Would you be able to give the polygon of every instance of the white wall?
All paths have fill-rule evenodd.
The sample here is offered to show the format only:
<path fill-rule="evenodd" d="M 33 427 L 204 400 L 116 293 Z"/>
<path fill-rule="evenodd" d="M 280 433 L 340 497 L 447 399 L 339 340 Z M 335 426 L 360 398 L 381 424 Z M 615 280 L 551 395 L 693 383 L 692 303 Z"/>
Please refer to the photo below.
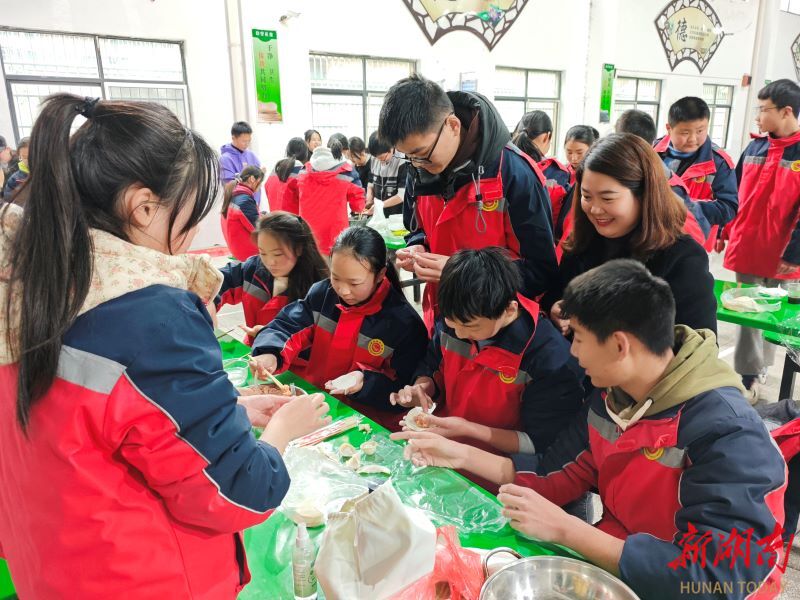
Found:
<path fill-rule="evenodd" d="M 659 127 L 662 131 L 670 103 L 684 95 L 701 95 L 703 82 L 734 85 L 735 95 L 727 150 L 735 157 L 740 152 L 745 125 L 747 97 L 754 91 L 740 86 L 742 76 L 751 71 L 759 4 L 777 6 L 776 0 L 711 0 L 727 34 L 703 75 L 692 63 L 682 62 L 671 72 L 653 22 L 668 0 L 531 0 L 501 42 L 490 52 L 479 38 L 467 32 L 450 32 L 431 47 L 401 0 L 240 0 L 240 11 L 231 0 L 227 17 L 235 19 L 242 35 L 230 43 L 235 59 L 230 61 L 224 0 L 31 0 L 14 3 L 13 10 L 3 11 L 3 25 L 33 29 L 104 34 L 184 41 L 193 126 L 216 147 L 228 141 L 230 124 L 237 119 L 248 119 L 255 128 L 253 147 L 266 166 L 281 158 L 287 140 L 304 132 L 312 123 L 308 54 L 312 51 L 416 59 L 423 74 L 456 89 L 461 72 L 477 72 L 479 91 L 492 97 L 496 66 L 549 69 L 562 71 L 561 115 L 559 133 L 577 122 L 598 125 L 601 66 L 606 62 L 615 64 L 619 75 L 651 77 L 663 80 Z M 252 28 L 277 29 L 281 77 L 284 123 L 257 124 L 250 33 Z M 772 20 L 779 24 L 762 43 L 768 54 L 767 78 L 795 77 L 789 46 L 800 31 L 800 17 L 781 13 Z M 217 214 L 211 214 L 194 246 L 221 242 Z M 11 132 L 5 86 L 0 86 L 0 132 Z M 232 77 L 242 101 L 233 109 Z M 290 11 L 302 14 L 281 25 L 279 18 Z M 560 139 L 553 149 L 561 154 Z M 754 81 L 754 89 L 764 84 Z"/>
<path fill-rule="evenodd" d="M 223 2 L 215 0 L 157 0 L 29 0 L 11 3 L 1 11 L 4 26 L 30 29 L 183 41 L 193 128 L 202 134 L 211 145 L 218 149 L 220 145 L 229 141 L 233 117 L 224 7 Z M 220 241 L 218 214 L 212 214 L 202 225 L 195 242 L 196 247 L 206 246 Z M 13 139 L 10 110 L 5 85 L 0 85 L 0 132 Z"/>

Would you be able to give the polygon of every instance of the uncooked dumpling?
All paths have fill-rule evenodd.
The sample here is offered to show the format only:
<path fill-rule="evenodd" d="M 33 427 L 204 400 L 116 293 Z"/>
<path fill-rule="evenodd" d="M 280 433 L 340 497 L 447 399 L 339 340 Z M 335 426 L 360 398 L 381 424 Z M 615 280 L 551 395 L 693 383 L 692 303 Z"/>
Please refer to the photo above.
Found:
<path fill-rule="evenodd" d="M 340 456 L 344 458 L 348 458 L 353 456 L 357 454 L 357 450 L 350 442 L 345 442 L 340 446 L 338 451 Z"/>
<path fill-rule="evenodd" d="M 374 455 L 377 449 L 377 443 L 373 440 L 369 440 L 364 442 L 360 445 L 360 450 L 366 455 Z"/>

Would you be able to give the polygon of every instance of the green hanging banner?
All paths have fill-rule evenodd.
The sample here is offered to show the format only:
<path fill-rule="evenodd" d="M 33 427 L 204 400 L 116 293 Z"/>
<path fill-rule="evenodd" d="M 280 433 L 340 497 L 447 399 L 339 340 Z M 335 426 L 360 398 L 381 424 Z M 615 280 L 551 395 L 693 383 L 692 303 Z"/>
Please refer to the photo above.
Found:
<path fill-rule="evenodd" d="M 278 60 L 277 32 L 269 30 L 252 29 L 253 43 L 253 57 L 257 98 L 257 121 L 264 123 L 274 123 L 283 121 L 282 112 L 279 68 Z"/>
<path fill-rule="evenodd" d="M 603 66 L 601 81 L 600 118 L 600 123 L 609 123 L 610 119 L 613 93 L 613 83 L 615 75 L 615 65 L 606 63 Z"/>

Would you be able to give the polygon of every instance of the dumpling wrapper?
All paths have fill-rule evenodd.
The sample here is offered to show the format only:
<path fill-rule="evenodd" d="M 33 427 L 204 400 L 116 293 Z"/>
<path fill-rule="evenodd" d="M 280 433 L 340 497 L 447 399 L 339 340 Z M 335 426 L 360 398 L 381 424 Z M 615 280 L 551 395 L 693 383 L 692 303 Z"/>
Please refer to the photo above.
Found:
<path fill-rule="evenodd" d="M 346 392 L 350 389 L 355 387 L 359 382 L 358 374 L 356 372 L 352 372 L 343 375 L 335 379 L 330 382 L 330 390 L 343 390 Z"/>
<path fill-rule="evenodd" d="M 352 457 L 357 454 L 357 449 L 353 445 L 348 442 L 345 442 L 339 447 L 338 452 L 341 457 L 347 458 Z"/>
<path fill-rule="evenodd" d="M 377 443 L 373 440 L 369 440 L 364 442 L 360 445 L 360 449 L 364 454 L 369 456 L 374 455 L 377 449 Z"/>
<path fill-rule="evenodd" d="M 359 468 L 357 472 L 360 474 L 380 474 L 391 475 L 391 470 L 383 465 L 370 464 Z"/>
<path fill-rule="evenodd" d="M 404 419 L 405 426 L 414 431 L 423 431 L 428 428 L 419 423 L 418 419 L 425 414 L 421 407 L 413 407 L 407 414 Z"/>
<path fill-rule="evenodd" d="M 345 466 L 353 470 L 357 471 L 361 466 L 360 456 L 359 458 L 358 454 L 354 455 L 346 461 Z"/>

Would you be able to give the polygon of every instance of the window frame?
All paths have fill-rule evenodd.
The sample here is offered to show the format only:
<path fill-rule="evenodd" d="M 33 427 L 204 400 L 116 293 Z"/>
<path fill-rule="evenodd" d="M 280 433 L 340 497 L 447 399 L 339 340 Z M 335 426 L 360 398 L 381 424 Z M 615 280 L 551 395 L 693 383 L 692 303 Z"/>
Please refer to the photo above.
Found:
<path fill-rule="evenodd" d="M 709 121 L 709 138 L 713 129 L 714 122 L 715 108 L 727 108 L 727 117 L 724 129 L 724 136 L 723 143 L 714 142 L 721 148 L 725 148 L 728 142 L 730 125 L 733 106 L 733 101 L 735 89 L 733 85 L 714 83 L 708 83 L 704 82 L 702 86 L 713 86 L 714 90 L 714 100 L 712 104 L 707 101 L 711 114 Z M 722 86 L 730 89 L 730 102 L 727 104 L 718 102 L 719 90 Z"/>
<path fill-rule="evenodd" d="M 781 0 L 778 9 L 789 14 L 800 15 L 800 1 L 796 0 Z"/>
<path fill-rule="evenodd" d="M 632 109 L 639 110 L 640 106 L 656 106 L 656 115 L 654 121 L 658 127 L 660 116 L 660 110 L 663 91 L 663 86 L 664 80 L 651 77 L 640 77 L 637 75 L 618 75 L 615 76 L 615 81 L 622 79 L 636 80 L 636 89 L 633 100 L 619 100 L 615 94 L 613 98 L 612 118 L 616 112 L 617 105 L 628 107 L 626 109 Z M 641 81 L 650 81 L 657 82 L 658 86 L 658 98 L 656 101 L 644 100 L 639 100 L 639 89 Z"/>
<path fill-rule="evenodd" d="M 528 104 L 531 102 L 553 102 L 555 107 L 554 123 L 553 124 L 554 129 L 552 137 L 553 141 L 551 145 L 551 155 L 555 157 L 556 141 L 559 137 L 561 114 L 561 98 L 563 86 L 563 71 L 522 67 L 515 67 L 500 65 L 495 67 L 495 73 L 499 70 L 505 70 L 522 72 L 524 74 L 525 88 L 524 97 L 516 96 L 494 95 L 494 101 L 499 101 L 522 102 L 523 106 L 523 114 L 528 113 Z M 544 73 L 557 76 L 557 91 L 555 97 L 537 96 L 531 96 L 529 90 L 530 73 Z"/>
<path fill-rule="evenodd" d="M 73 76 L 65 77 L 38 75 L 8 75 L 1 51 L 0 55 L 0 71 L 4 79 L 13 131 L 17 143 L 22 138 L 12 91 L 12 83 L 40 84 L 95 85 L 101 89 L 101 99 L 107 99 L 107 85 L 122 84 L 127 87 L 168 87 L 179 88 L 184 91 L 184 99 L 186 119 L 185 127 L 191 127 L 193 122 L 192 107 L 186 69 L 185 47 L 182 40 L 153 39 L 113 35 L 106 35 L 56 30 L 43 30 L 4 26 L 0 26 L 0 31 L 89 38 L 93 40 L 97 65 L 97 77 L 83 77 Z M 113 39 L 140 42 L 145 42 L 178 45 L 181 59 L 182 81 L 160 81 L 141 79 L 106 78 L 103 69 L 100 47 L 100 39 Z"/>
<path fill-rule="evenodd" d="M 378 60 L 408 63 L 411 69 L 409 74 L 418 73 L 418 61 L 414 59 L 380 56 L 317 51 L 309 51 L 309 61 L 314 57 L 327 57 L 351 59 L 357 59 L 361 62 L 362 90 L 350 89 L 318 88 L 313 86 L 314 82 L 310 81 L 310 95 L 312 128 L 325 127 L 314 122 L 314 97 L 322 95 L 357 97 L 361 99 L 361 112 L 362 128 L 361 133 L 366 144 L 368 136 L 371 132 L 367 131 L 368 121 L 369 101 L 370 95 L 376 95 L 376 91 L 369 89 L 367 78 L 367 64 L 369 60 Z M 354 135 L 350 132 L 341 132 L 347 135 Z M 384 96 L 386 92 L 382 92 Z"/>

